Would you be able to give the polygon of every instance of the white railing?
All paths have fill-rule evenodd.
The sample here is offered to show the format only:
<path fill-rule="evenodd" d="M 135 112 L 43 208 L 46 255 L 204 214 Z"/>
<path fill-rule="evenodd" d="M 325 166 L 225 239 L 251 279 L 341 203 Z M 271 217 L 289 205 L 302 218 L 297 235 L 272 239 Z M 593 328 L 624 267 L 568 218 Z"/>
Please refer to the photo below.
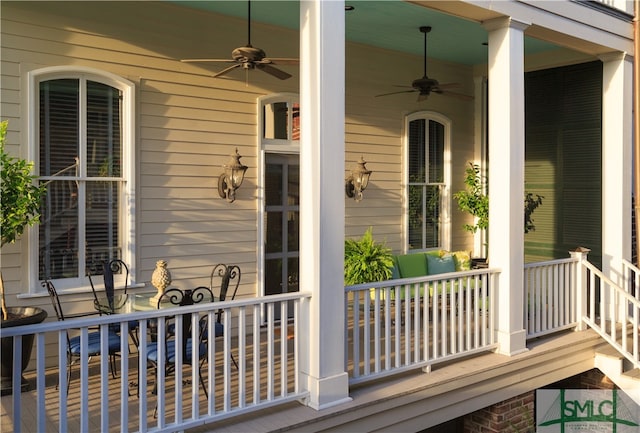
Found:
<path fill-rule="evenodd" d="M 579 260 L 575 257 L 566 259 L 524 264 L 524 295 L 523 304 L 524 312 L 523 317 L 527 338 L 533 338 L 576 326 L 580 319 L 578 315 L 578 278 Z"/>
<path fill-rule="evenodd" d="M 583 319 L 586 324 L 592 328 L 634 365 L 634 368 L 640 368 L 640 345 L 639 336 L 640 314 L 640 302 L 635 289 L 628 291 L 620 287 L 606 276 L 598 269 L 587 261 L 582 261 L 587 274 L 586 281 L 588 293 L 588 299 L 587 314 Z M 632 267 L 634 272 L 638 274 L 638 269 L 628 262 L 626 263 Z"/>
<path fill-rule="evenodd" d="M 625 0 L 594 0 L 597 2 L 619 10 L 624 12 L 632 16 L 634 12 L 633 7 L 633 1 Z"/>
<path fill-rule="evenodd" d="M 623 289 L 628 293 L 634 295 L 636 299 L 640 299 L 640 269 L 630 262 L 623 259 L 622 264 L 623 281 L 622 279 Z"/>
<path fill-rule="evenodd" d="M 300 302 L 310 294 L 294 293 L 252 299 L 200 304 L 182 307 L 41 324 L 1 329 L 2 337 L 14 337 L 14 365 L 20 365 L 19 357 L 23 335 L 35 334 L 37 388 L 34 392 L 13 392 L 11 408 L 2 407 L 13 421 L 13 432 L 20 432 L 23 428 L 38 431 L 178 431 L 241 414 L 306 398 L 308 394 L 299 384 L 299 344 L 298 331 Z M 157 328 L 158 341 L 164 341 L 170 329 L 165 320 L 174 315 L 177 346 L 181 346 L 182 317 L 191 316 L 191 323 L 197 325 L 200 317 L 208 316 L 208 336 L 215 335 L 215 321 L 218 310 L 223 309 L 224 336 L 218 338 L 218 343 L 209 338 L 202 370 L 208 398 L 204 397 L 197 369 L 185 365 L 180 351 L 176 354 L 175 369 L 170 375 L 159 367 L 157 378 L 153 368 L 147 365 L 147 344 L 150 340 L 146 332 L 152 322 Z M 97 325 L 101 331 L 102 354 L 108 354 L 107 334 L 110 327 L 119 327 L 121 354 L 131 354 L 119 358 L 117 365 L 118 377 L 114 379 L 109 372 L 109 356 L 100 356 L 98 361 L 82 358 L 67 389 L 67 333 L 80 336 L 85 352 L 89 334 Z M 138 321 L 140 342 L 137 355 L 129 340 L 128 329 L 130 321 Z M 45 357 L 57 356 L 54 381 L 45 367 Z M 14 389 L 20 389 L 20 371 L 16 368 L 13 373 Z M 32 399 L 30 407 L 36 406 L 35 413 L 24 413 L 25 399 Z M 24 417 L 35 417 L 30 428 L 25 426 Z M 191 338 L 198 340 L 198 327 L 194 326 Z M 194 345 L 193 359 L 198 359 L 198 346 Z M 277 316 L 291 320 L 276 320 Z M 79 368 L 79 380 L 75 375 Z"/>
<path fill-rule="evenodd" d="M 393 280 L 345 287 L 346 341 L 345 361 L 351 384 L 363 382 L 417 368 L 430 369 L 431 365 L 456 358 L 496 348 L 496 312 L 498 307 L 497 288 L 499 269 L 485 269 L 430 276 Z"/>

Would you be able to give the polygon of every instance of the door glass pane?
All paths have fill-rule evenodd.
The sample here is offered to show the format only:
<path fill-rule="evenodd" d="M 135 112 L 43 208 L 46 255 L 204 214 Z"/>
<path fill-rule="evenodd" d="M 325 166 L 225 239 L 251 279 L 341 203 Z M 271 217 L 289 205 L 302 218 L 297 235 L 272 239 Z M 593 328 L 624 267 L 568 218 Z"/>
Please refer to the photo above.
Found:
<path fill-rule="evenodd" d="M 288 199 L 288 205 L 299 205 L 299 165 L 288 165 L 288 183 L 287 187 Z"/>
<path fill-rule="evenodd" d="M 288 258 L 288 263 L 287 292 L 295 292 L 299 291 L 299 257 Z"/>
<path fill-rule="evenodd" d="M 283 166 L 280 164 L 266 164 L 265 183 L 265 198 L 266 206 L 279 206 L 282 202 L 282 192 L 283 170 Z"/>
<path fill-rule="evenodd" d="M 271 295 L 278 294 L 282 293 L 282 266 L 283 262 L 281 258 L 271 259 L 265 260 L 265 295 Z"/>
<path fill-rule="evenodd" d="M 288 228 L 287 226 L 288 251 L 299 251 L 299 211 L 291 211 L 287 213 L 288 219 L 287 218 Z"/>
<path fill-rule="evenodd" d="M 265 249 L 266 253 L 283 252 L 282 235 L 282 212 L 271 211 L 265 213 L 266 244 Z"/>

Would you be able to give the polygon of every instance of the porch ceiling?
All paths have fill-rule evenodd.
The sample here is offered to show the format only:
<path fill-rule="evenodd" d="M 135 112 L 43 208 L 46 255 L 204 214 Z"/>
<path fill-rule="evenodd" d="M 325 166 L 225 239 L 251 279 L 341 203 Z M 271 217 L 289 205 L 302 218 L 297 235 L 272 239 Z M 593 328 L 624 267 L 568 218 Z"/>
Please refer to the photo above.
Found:
<path fill-rule="evenodd" d="M 429 57 L 467 65 L 484 64 L 487 60 L 487 33 L 478 22 L 461 18 L 411 3 L 397 0 L 389 1 L 347 0 L 345 4 L 353 6 L 354 10 L 346 12 L 346 38 L 350 41 L 417 55 L 423 55 L 423 36 L 418 30 L 420 26 L 430 25 L 433 29 L 429 35 L 428 50 Z M 253 22 L 260 22 L 292 29 L 299 29 L 299 1 L 265 1 L 252 1 L 251 8 L 251 17 Z M 247 15 L 247 1 L 174 1 L 179 5 L 246 19 Z M 525 37 L 525 53 L 531 54 L 558 49 L 558 46 L 530 37 Z M 492 18 L 486 14 L 479 19 Z"/>

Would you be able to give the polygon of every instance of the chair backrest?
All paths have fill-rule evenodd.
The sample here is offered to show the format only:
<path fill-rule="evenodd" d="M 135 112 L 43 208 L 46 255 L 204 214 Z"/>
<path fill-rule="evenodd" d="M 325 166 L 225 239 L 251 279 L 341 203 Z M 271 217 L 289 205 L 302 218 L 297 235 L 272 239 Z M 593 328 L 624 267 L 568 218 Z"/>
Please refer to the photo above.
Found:
<path fill-rule="evenodd" d="M 95 301 L 98 302 L 98 294 L 94 282 L 95 276 L 103 275 L 103 280 L 105 293 L 109 302 L 113 302 L 115 294 L 114 275 L 124 275 L 124 294 L 128 293 L 127 292 L 129 280 L 129 268 L 123 260 L 119 259 L 112 259 L 112 260 L 101 262 L 88 264 L 87 269 L 87 273 L 94 296 Z"/>
<path fill-rule="evenodd" d="M 225 301 L 231 285 L 232 292 L 230 300 L 234 300 L 241 280 L 241 272 L 239 266 L 233 265 L 217 264 L 213 269 L 210 276 L 210 289 L 213 293 L 215 284 L 215 280 L 220 279 L 218 298 L 219 301 Z M 219 310 L 217 314 L 217 322 L 220 323 L 221 319 L 222 310 Z"/>
<path fill-rule="evenodd" d="M 49 294 L 51 302 L 57 317 L 59 321 L 64 321 L 64 316 L 58 295 L 54 285 L 50 279 L 45 279 L 47 280 L 42 281 L 42 285 L 46 288 Z"/>
<path fill-rule="evenodd" d="M 51 280 L 52 279 L 45 279 L 42 284 L 47 290 L 49 294 L 54 310 L 59 321 L 65 321 L 64 315 L 56 289 Z M 70 340 L 69 333 L 65 332 L 68 346 L 70 344 Z"/>
<path fill-rule="evenodd" d="M 201 286 L 191 290 L 183 290 L 176 288 L 166 289 L 158 300 L 157 308 L 161 308 L 163 303 L 169 303 L 175 306 L 184 306 L 207 302 L 214 302 L 214 296 L 212 292 L 208 287 Z M 191 337 L 191 315 L 187 314 L 182 316 L 182 345 L 183 357 L 186 357 L 187 351 L 187 339 Z M 204 333 L 206 332 L 206 321 L 207 317 L 206 315 L 199 319 L 199 342 L 203 340 Z"/>

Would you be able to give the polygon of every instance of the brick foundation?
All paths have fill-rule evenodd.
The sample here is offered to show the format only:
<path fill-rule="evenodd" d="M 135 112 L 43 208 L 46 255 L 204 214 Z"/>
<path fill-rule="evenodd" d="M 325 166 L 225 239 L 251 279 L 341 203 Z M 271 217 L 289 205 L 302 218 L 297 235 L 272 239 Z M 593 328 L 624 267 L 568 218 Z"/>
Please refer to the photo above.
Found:
<path fill-rule="evenodd" d="M 474 412 L 464 416 L 463 433 L 524 433 L 535 432 L 535 391 L 531 391 Z M 592 369 L 582 374 L 571 377 L 547 387 L 554 389 L 603 389 L 610 390 L 616 388 L 615 384 L 607 377 L 597 369 Z"/>
<path fill-rule="evenodd" d="M 535 398 L 535 391 L 531 391 L 474 412 L 464 417 L 464 433 L 495 433 L 518 432 L 535 432 L 534 404 Z"/>

